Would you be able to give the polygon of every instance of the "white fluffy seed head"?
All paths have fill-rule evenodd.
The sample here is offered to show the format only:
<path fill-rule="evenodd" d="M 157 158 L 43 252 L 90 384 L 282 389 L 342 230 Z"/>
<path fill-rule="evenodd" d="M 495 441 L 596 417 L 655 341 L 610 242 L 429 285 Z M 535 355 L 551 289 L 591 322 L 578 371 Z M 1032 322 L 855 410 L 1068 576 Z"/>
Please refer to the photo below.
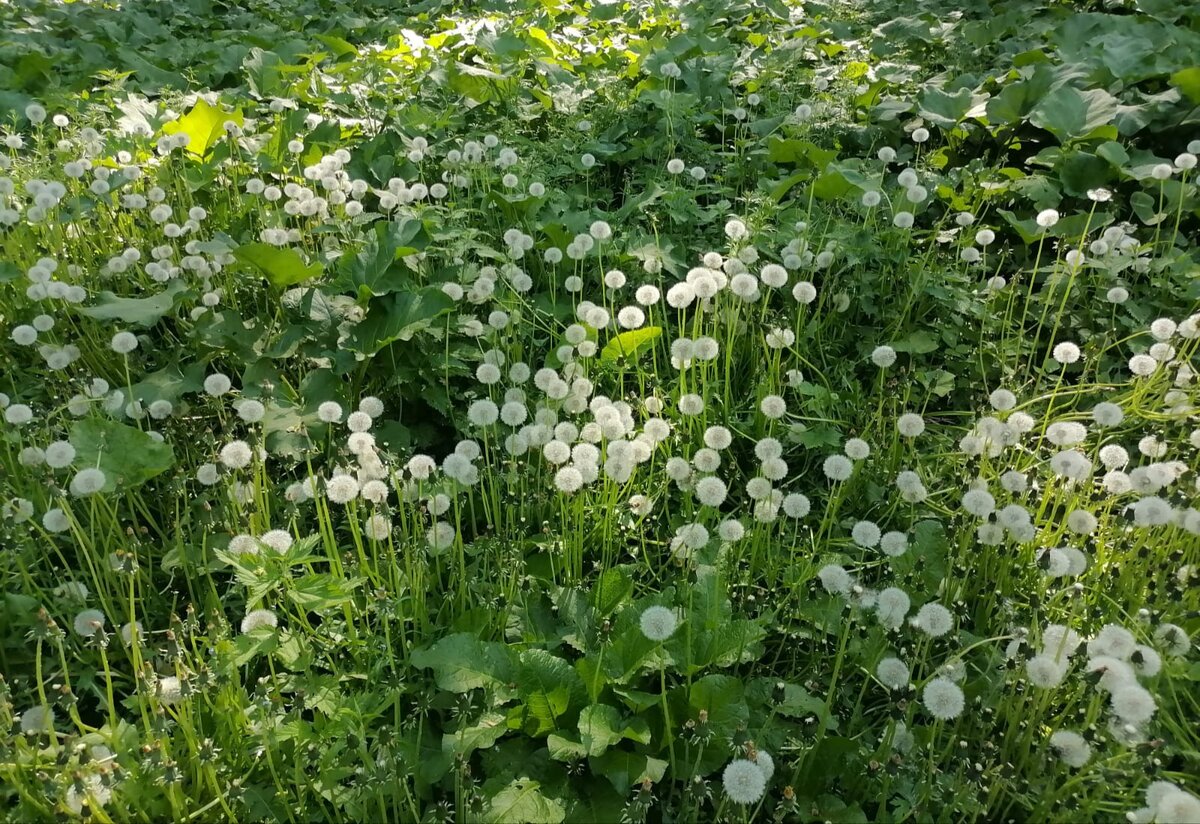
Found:
<path fill-rule="evenodd" d="M 331 401 L 325 401 L 320 404 L 317 409 L 317 416 L 320 421 L 327 423 L 335 423 L 341 420 L 343 413 L 343 409 L 337 402 Z"/>
<path fill-rule="evenodd" d="M 915 413 L 905 413 L 898 418 L 897 423 L 897 428 L 900 434 L 905 437 L 914 438 L 923 433 L 925 428 L 925 423 L 921 416 Z"/>
<path fill-rule="evenodd" d="M 642 612 L 639 621 L 639 626 L 644 636 L 651 641 L 660 642 L 669 639 L 674 633 L 678 626 L 678 617 L 674 611 L 664 606 L 655 605 L 647 608 Z"/>
<path fill-rule="evenodd" d="M 755 762 L 745 759 L 738 759 L 731 762 L 725 769 L 722 775 L 722 782 L 724 790 L 729 799 L 737 804 L 748 805 L 756 804 L 764 795 L 766 788 L 766 778 L 763 772 Z"/>
<path fill-rule="evenodd" d="M 911 677 L 910 669 L 904 662 L 895 657 L 884 657 L 876 667 L 876 676 L 883 685 L 892 691 L 902 689 L 908 685 Z"/>
<path fill-rule="evenodd" d="M 875 348 L 871 354 L 871 360 L 876 367 L 885 368 L 894 364 L 897 358 L 897 353 L 891 346 L 881 345 Z"/>
<path fill-rule="evenodd" d="M 250 612 L 245 615 L 241 623 L 241 633 L 247 634 L 264 627 L 268 627 L 273 629 L 278 627 L 278 616 L 273 612 L 266 609 L 258 609 Z"/>
<path fill-rule="evenodd" d="M 940 720 L 951 720 L 960 715 L 965 706 L 965 698 L 961 688 L 951 680 L 943 677 L 937 677 L 928 682 L 922 692 L 922 702 L 927 711 L 936 718 Z"/>

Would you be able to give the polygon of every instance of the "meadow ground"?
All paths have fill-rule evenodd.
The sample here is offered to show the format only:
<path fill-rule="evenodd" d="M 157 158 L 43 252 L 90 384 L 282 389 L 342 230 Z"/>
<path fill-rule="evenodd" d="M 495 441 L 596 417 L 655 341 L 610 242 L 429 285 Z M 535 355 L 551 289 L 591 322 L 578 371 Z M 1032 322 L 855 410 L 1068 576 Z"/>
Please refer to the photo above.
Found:
<path fill-rule="evenodd" d="M 0 5 L 0 822 L 635 822 L 1200 821 L 1200 476 L 1200 259 L 1196 156 L 1200 151 L 1200 8 L 1166 0 L 828 3 L 514 0 L 510 2 L 24 2 Z"/>

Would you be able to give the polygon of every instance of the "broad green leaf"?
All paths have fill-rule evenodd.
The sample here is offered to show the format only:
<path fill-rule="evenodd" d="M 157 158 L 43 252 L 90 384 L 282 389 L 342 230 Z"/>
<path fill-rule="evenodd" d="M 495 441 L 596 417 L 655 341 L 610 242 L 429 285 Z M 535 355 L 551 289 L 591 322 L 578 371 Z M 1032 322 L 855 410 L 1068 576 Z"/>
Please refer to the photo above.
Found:
<path fill-rule="evenodd" d="M 779 203 L 799 183 L 808 179 L 811 175 L 807 172 L 799 172 L 784 179 L 775 185 L 770 192 L 772 199 Z"/>
<path fill-rule="evenodd" d="M 1106 159 L 1084 152 L 1073 152 L 1064 160 L 1059 168 L 1059 176 L 1065 191 L 1078 197 L 1084 196 L 1089 189 L 1097 188 L 1106 185 L 1113 172 L 1112 166 Z"/>
<path fill-rule="evenodd" d="M 429 327 L 433 320 L 451 311 L 455 302 L 438 287 L 430 286 L 416 291 L 397 292 L 371 301 L 366 318 L 356 326 L 348 344 L 349 348 L 371 356 L 392 342 L 409 340 L 420 331 Z"/>
<path fill-rule="evenodd" d="M 617 749 L 609 749 L 603 755 L 589 758 L 589 766 L 593 772 L 604 776 L 618 792 L 625 793 L 634 785 L 640 783 L 646 779 L 656 783 L 662 780 L 669 762 L 641 754 Z"/>
<path fill-rule="evenodd" d="M 1062 142 L 1085 136 L 1097 128 L 1111 123 L 1117 111 L 1117 100 L 1101 88 L 1082 91 L 1069 86 L 1060 86 L 1040 100 L 1029 113 L 1029 121 L 1034 125 L 1049 131 Z"/>
<path fill-rule="evenodd" d="M 919 354 L 926 354 L 937 350 L 940 345 L 938 338 L 931 332 L 926 330 L 915 330 L 903 339 L 895 342 L 892 345 L 896 352 Z"/>
<path fill-rule="evenodd" d="M 1200 66 L 1194 66 L 1176 72 L 1170 75 L 1169 80 L 1170 84 L 1176 88 L 1190 101 L 1196 105 L 1200 105 Z"/>
<path fill-rule="evenodd" d="M 163 291 L 151 297 L 143 298 L 132 298 L 120 297 L 109 291 L 101 292 L 92 306 L 78 308 L 78 312 L 86 316 L 99 320 L 118 320 L 128 324 L 146 327 L 152 326 L 165 316 L 173 311 L 181 295 L 187 291 L 187 285 L 181 280 L 171 280 Z"/>
<path fill-rule="evenodd" d="M 477 749 L 488 749 L 507 732 L 506 717 L 503 713 L 493 711 L 483 712 L 479 719 L 472 724 L 461 727 L 454 732 L 443 733 L 443 750 L 466 757 Z"/>
<path fill-rule="evenodd" d="M 943 129 L 953 128 L 964 118 L 973 105 L 973 95 L 969 89 L 963 88 L 951 95 L 935 87 L 929 87 L 921 95 L 918 110 L 918 114 L 931 124 Z"/>
<path fill-rule="evenodd" d="M 287 90 L 282 68 L 286 63 L 277 53 L 256 47 L 252 47 L 242 64 L 248 84 L 252 93 L 261 99 L 283 95 Z"/>
<path fill-rule="evenodd" d="M 299 253 L 292 248 L 278 247 L 263 243 L 254 243 L 240 246 L 233 251 L 235 257 L 259 270 L 273 286 L 282 288 L 295 285 L 321 275 L 324 267 L 319 263 L 306 263 Z"/>
<path fill-rule="evenodd" d="M 351 55 L 357 55 L 358 51 L 356 47 L 346 40 L 335 35 L 327 34 L 316 34 L 312 36 L 331 50 L 335 57 L 340 58 Z"/>
<path fill-rule="evenodd" d="M 581 710 L 578 722 L 580 744 L 589 756 L 599 756 L 609 747 L 624 739 L 630 740 L 640 743 L 649 743 L 651 739 L 649 726 L 645 720 L 637 717 L 625 721 L 620 709 L 604 704 L 593 704 Z"/>
<path fill-rule="evenodd" d="M 412 289 L 414 278 L 400 260 L 426 247 L 430 240 L 429 235 L 421 221 L 414 218 L 405 217 L 395 221 L 376 221 L 362 249 L 349 263 L 336 285 L 341 290 L 362 294 L 364 287 L 372 295 L 379 296 Z"/>
<path fill-rule="evenodd" d="M 201 391 L 205 372 L 203 363 L 195 362 L 181 370 L 178 366 L 170 366 L 144 376 L 142 380 L 131 387 L 131 396 L 146 406 L 158 400 L 164 400 L 176 404 L 184 393 L 197 392 Z"/>
<path fill-rule="evenodd" d="M 784 683 L 782 698 L 777 700 L 773 705 L 776 712 L 784 717 L 803 720 L 810 717 L 814 717 L 823 722 L 826 729 L 832 731 L 836 731 L 838 727 L 838 720 L 826 710 L 824 701 L 808 692 L 805 688 L 796 684 Z"/>
<path fill-rule="evenodd" d="M 822 200 L 838 200 L 844 196 L 853 189 L 853 185 L 846 177 L 839 168 L 831 164 L 812 182 L 814 196 Z"/>
<path fill-rule="evenodd" d="M 622 737 L 619 728 L 621 724 L 621 712 L 614 707 L 603 704 L 593 704 L 583 709 L 579 715 L 578 727 L 581 743 L 589 756 L 599 756 L 610 746 L 620 741 Z"/>
<path fill-rule="evenodd" d="M 994 130 L 1004 127 L 1014 127 L 1027 116 L 1045 97 L 1053 87 L 1056 81 L 1053 71 L 1044 66 L 1038 65 L 1028 78 L 1011 82 L 987 102 L 985 109 L 989 125 Z"/>
<path fill-rule="evenodd" d="M 767 140 L 768 156 L 772 163 L 795 163 L 809 166 L 816 169 L 822 169 L 837 158 L 837 154 L 835 150 L 823 148 L 810 141 L 799 139 L 787 139 L 772 137 Z"/>
<path fill-rule="evenodd" d="M 565 808 L 558 800 L 549 798 L 542 794 L 540 782 L 526 778 L 518 778 L 505 787 L 490 800 L 489 805 L 484 814 L 484 820 L 490 824 L 560 824 L 565 818 Z"/>
<path fill-rule="evenodd" d="M 74 465 L 79 468 L 98 467 L 106 476 L 104 491 L 127 490 L 136 487 L 167 470 L 174 464 L 173 448 L 168 443 L 161 443 L 142 431 L 110 420 L 87 419 L 76 422 L 72 427 L 69 440 L 76 450 Z"/>
<path fill-rule="evenodd" d="M 591 593 L 591 603 L 598 616 L 606 617 L 612 614 L 631 594 L 633 590 L 633 579 L 623 568 L 613 568 L 604 571 L 593 586 Z"/>
<path fill-rule="evenodd" d="M 1122 145 L 1114 141 L 1110 141 L 1102 144 L 1096 148 L 1096 155 L 1106 160 L 1113 166 L 1119 169 L 1124 167 L 1130 160 L 1130 156 Z"/>
<path fill-rule="evenodd" d="M 635 358 L 650 347 L 662 336 L 662 327 L 652 326 L 624 332 L 610 339 L 601 352 L 600 358 L 602 362 L 611 362 L 623 357 L 630 358 Z"/>
<path fill-rule="evenodd" d="M 184 116 L 163 126 L 163 132 L 170 135 L 179 133 L 186 134 L 189 139 L 186 149 L 187 153 L 198 158 L 203 158 L 224 132 L 224 124 L 230 120 L 240 126 L 244 124 L 243 116 L 240 108 L 232 111 L 213 106 L 200 96 L 191 110 Z"/>
<path fill-rule="evenodd" d="M 413 651 L 411 658 L 413 665 L 418 668 L 430 668 L 434 670 L 435 680 L 440 688 L 451 692 L 462 693 L 474 689 L 508 683 L 513 678 L 514 668 L 510 652 L 505 645 L 493 642 L 485 642 L 470 633 L 459 633 L 442 639 L 429 648 Z"/>
<path fill-rule="evenodd" d="M 559 727 L 559 719 L 568 712 L 574 697 L 583 697 L 583 686 L 578 674 L 569 662 L 541 649 L 529 649 L 521 653 L 516 682 L 522 705 L 516 708 L 513 716 L 526 734 L 535 737 L 544 735 Z"/>
<path fill-rule="evenodd" d="M 546 739 L 546 743 L 549 756 L 552 760 L 568 762 L 576 761 L 587 756 L 587 748 L 571 734 L 550 733 Z"/>
<path fill-rule="evenodd" d="M 736 677 L 715 674 L 706 676 L 693 683 L 689 693 L 689 703 L 694 715 L 703 710 L 708 712 L 708 725 L 726 735 L 749 719 L 749 709 L 744 699 L 742 682 Z"/>

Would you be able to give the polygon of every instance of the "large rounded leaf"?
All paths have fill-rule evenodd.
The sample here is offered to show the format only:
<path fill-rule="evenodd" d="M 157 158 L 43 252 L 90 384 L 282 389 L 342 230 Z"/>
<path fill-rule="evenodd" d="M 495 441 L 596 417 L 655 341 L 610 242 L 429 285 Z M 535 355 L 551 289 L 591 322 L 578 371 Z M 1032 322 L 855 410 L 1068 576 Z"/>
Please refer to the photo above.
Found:
<path fill-rule="evenodd" d="M 140 485 L 170 468 L 174 462 L 173 450 L 169 444 L 159 442 L 141 430 L 108 420 L 89 419 L 77 422 L 71 429 L 70 442 L 76 450 L 75 467 L 99 467 L 106 475 L 105 492 L 130 489 Z"/>

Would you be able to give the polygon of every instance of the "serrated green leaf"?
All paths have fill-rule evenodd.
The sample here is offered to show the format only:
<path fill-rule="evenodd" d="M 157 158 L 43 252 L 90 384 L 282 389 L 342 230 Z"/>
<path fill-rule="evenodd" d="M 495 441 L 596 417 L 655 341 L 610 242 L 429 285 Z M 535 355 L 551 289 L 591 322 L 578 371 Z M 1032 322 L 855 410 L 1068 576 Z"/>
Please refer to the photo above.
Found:
<path fill-rule="evenodd" d="M 234 640 L 234 661 L 236 666 L 243 666 L 259 655 L 275 651 L 279 644 L 279 633 L 275 628 L 267 627 L 259 627 L 250 633 L 239 635 Z"/>
<path fill-rule="evenodd" d="M 289 600 L 304 609 L 320 613 L 341 605 L 352 599 L 352 592 L 363 579 L 344 579 L 335 577 L 326 573 L 311 573 L 291 583 L 287 593 Z"/>

